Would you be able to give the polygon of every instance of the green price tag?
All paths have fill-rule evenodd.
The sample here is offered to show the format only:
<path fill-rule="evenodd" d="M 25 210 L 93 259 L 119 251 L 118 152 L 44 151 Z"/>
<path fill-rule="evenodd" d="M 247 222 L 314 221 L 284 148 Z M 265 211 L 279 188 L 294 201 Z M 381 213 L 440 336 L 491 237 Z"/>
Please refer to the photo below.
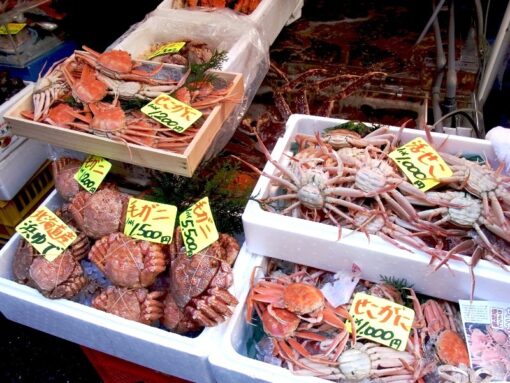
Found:
<path fill-rule="evenodd" d="M 185 46 L 186 42 L 172 42 L 164 45 L 159 48 L 155 51 L 148 55 L 147 58 L 149 60 L 155 57 L 167 54 L 177 53 Z"/>
<path fill-rule="evenodd" d="M 415 315 L 414 310 L 388 300 L 361 293 L 357 293 L 354 297 L 349 313 L 352 317 L 356 326 L 356 335 L 360 337 L 365 338 L 401 351 L 405 350 L 409 335 Z M 346 328 L 351 333 L 351 326 L 350 322 L 346 322 Z"/>
<path fill-rule="evenodd" d="M 26 25 L 25 23 L 7 23 L 9 24 L 0 25 L 0 35 L 6 35 L 11 34 L 9 35 L 14 35 L 20 32 Z"/>
<path fill-rule="evenodd" d="M 209 203 L 208 197 L 205 197 L 179 215 L 179 221 L 181 232 L 188 256 L 195 254 L 215 242 L 219 237 L 212 215 Z"/>
<path fill-rule="evenodd" d="M 174 131 L 182 133 L 202 116 L 202 112 L 201 112 L 182 102 L 166 94 L 162 93 L 157 97 L 143 107 L 141 111 L 145 114 Z"/>
<path fill-rule="evenodd" d="M 453 174 L 451 170 L 445 162 L 435 150 L 422 138 L 417 138 L 391 152 L 389 156 L 398 166 L 404 173 L 412 184 L 422 191 L 426 191 L 439 184 L 438 179 L 451 176 Z"/>
<path fill-rule="evenodd" d="M 135 198 L 130 198 L 128 204 L 125 223 L 124 234 L 131 237 L 157 243 L 168 244 L 172 242 L 177 213 L 177 209 L 174 205 L 163 204 L 155 202 L 147 201 Z"/>
<path fill-rule="evenodd" d="M 77 237 L 76 233 L 51 211 L 45 207 L 40 207 L 17 226 L 15 230 L 24 238 L 41 254 L 48 260 L 52 261 L 62 254 L 65 250 Z"/>
<path fill-rule="evenodd" d="M 104 179 L 111 168 L 111 163 L 101 157 L 97 156 L 90 155 L 82 165 L 76 174 L 74 175 L 74 179 L 85 189 L 90 193 L 94 193 Z"/>

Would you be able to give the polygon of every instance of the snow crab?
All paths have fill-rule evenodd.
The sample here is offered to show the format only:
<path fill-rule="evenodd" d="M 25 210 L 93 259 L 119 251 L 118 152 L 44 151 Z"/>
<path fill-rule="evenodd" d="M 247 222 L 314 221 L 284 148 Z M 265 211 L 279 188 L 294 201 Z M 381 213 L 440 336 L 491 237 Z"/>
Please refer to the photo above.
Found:
<path fill-rule="evenodd" d="M 55 182 L 55 187 L 60 196 L 67 201 L 71 200 L 80 190 L 80 186 L 74 178 L 74 176 L 78 171 L 81 165 L 81 161 L 72 158 L 62 157 L 52 162 L 52 171 Z"/>
<path fill-rule="evenodd" d="M 157 276 L 165 270 L 167 262 L 167 255 L 163 252 L 163 248 L 160 244 L 143 241 L 138 241 L 126 236 L 120 232 L 116 232 L 105 236 L 95 242 L 88 255 L 89 260 L 95 264 L 115 285 L 125 287 L 132 288 L 147 287 L 154 283 Z"/>
<path fill-rule="evenodd" d="M 238 301 L 227 289 L 232 285 L 233 281 L 231 266 L 239 251 L 239 245 L 234 238 L 226 234 L 220 234 L 219 240 L 208 247 L 189 258 L 179 245 L 173 247 L 179 252 L 171 254 L 170 290 L 165 300 L 164 316 L 162 322 L 168 328 L 180 333 L 198 330 L 202 326 L 216 326 L 232 315 L 231 306 L 237 305 Z"/>
<path fill-rule="evenodd" d="M 123 230 L 124 221 L 129 197 L 127 194 L 119 192 L 115 187 L 105 187 L 92 194 L 86 191 L 79 191 L 73 198 L 63 209 L 64 213 L 70 214 L 76 224 L 77 228 L 88 236 L 97 239 L 112 233 Z"/>
<path fill-rule="evenodd" d="M 51 262 L 39 255 L 33 247 L 25 241 L 21 239 L 13 263 L 13 274 L 18 282 L 35 288 L 45 296 L 52 299 L 61 298 L 65 298 L 69 299 L 77 295 L 87 282 L 81 266 L 73 256 L 70 250 L 67 250 Z"/>
<path fill-rule="evenodd" d="M 48 111 L 55 101 L 64 95 L 70 90 L 60 66 L 61 62 L 55 62 L 47 72 L 45 76 L 41 78 L 39 74 L 38 79 L 34 86 L 33 96 L 32 97 L 34 106 L 32 119 L 35 121 L 40 121 L 43 117 L 47 115 Z"/>
<path fill-rule="evenodd" d="M 145 324 L 151 324 L 160 319 L 163 314 L 163 303 L 159 300 L 165 293 L 161 291 L 157 291 L 149 292 L 146 288 L 131 289 L 113 286 L 109 286 L 95 297 L 92 302 L 92 307 L 121 317 L 127 319 L 139 322 Z"/>
<path fill-rule="evenodd" d="M 76 64 L 72 56 L 64 64 L 62 69 L 67 82 L 71 88 L 74 99 L 85 105 L 102 100 L 107 94 L 108 89 L 106 84 L 98 79 L 93 68 L 86 64 L 81 67 L 81 74 L 79 79 L 75 78 L 72 73 L 72 69 L 70 67 Z"/>

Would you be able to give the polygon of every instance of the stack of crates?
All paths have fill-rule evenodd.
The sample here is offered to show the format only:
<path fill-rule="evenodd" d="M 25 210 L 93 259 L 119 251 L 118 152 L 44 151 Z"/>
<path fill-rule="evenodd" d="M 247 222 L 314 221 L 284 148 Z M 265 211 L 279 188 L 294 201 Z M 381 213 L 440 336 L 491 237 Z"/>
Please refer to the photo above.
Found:
<path fill-rule="evenodd" d="M 38 170 L 27 182 L 21 190 L 15 195 L 13 199 L 6 201 L 0 201 L 0 248 L 6 243 L 15 232 L 15 227 L 37 207 L 52 188 L 54 183 L 51 170 L 50 161 L 46 161 Z"/>

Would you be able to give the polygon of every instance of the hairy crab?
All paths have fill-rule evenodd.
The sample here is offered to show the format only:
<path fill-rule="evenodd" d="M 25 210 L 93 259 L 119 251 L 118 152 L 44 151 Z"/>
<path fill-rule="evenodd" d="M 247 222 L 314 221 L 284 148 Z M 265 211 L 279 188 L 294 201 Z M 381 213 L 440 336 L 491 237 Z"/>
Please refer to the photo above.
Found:
<path fill-rule="evenodd" d="M 72 255 L 70 250 L 67 250 L 51 262 L 39 255 L 33 247 L 25 241 L 21 240 L 13 262 L 13 274 L 18 282 L 35 288 L 45 296 L 52 299 L 61 298 L 65 298 L 69 299 L 77 295 L 87 282 L 81 266 Z"/>
<path fill-rule="evenodd" d="M 119 232 L 116 232 L 105 236 L 95 242 L 88 255 L 89 260 L 95 264 L 107 277 L 114 285 L 132 288 L 147 287 L 154 283 L 157 276 L 166 269 L 167 257 L 163 250 L 162 246 L 156 243 L 135 240 Z"/>
<path fill-rule="evenodd" d="M 80 190 L 80 186 L 74 178 L 74 176 L 78 171 L 81 165 L 81 161 L 72 158 L 62 157 L 52 162 L 52 170 L 55 183 L 55 187 L 58 193 L 67 201 L 71 200 Z"/>
<path fill-rule="evenodd" d="M 173 248 L 179 250 L 171 255 L 170 290 L 165 300 L 163 323 L 169 329 L 182 333 L 197 330 L 203 326 L 214 326 L 222 322 L 233 314 L 230 306 L 235 306 L 239 301 L 227 290 L 233 283 L 231 265 L 234 261 L 239 251 L 239 245 L 233 237 L 221 233 L 218 241 L 189 258 L 178 244 Z M 178 238 L 179 234 L 173 237 Z"/>
<path fill-rule="evenodd" d="M 108 286 L 105 290 L 101 291 L 92 301 L 92 306 L 97 309 L 131 320 L 146 324 L 151 324 L 160 319 L 163 314 L 163 303 L 159 300 L 165 293 L 160 291 L 149 292 L 146 288 L 131 289 L 113 286 Z"/>

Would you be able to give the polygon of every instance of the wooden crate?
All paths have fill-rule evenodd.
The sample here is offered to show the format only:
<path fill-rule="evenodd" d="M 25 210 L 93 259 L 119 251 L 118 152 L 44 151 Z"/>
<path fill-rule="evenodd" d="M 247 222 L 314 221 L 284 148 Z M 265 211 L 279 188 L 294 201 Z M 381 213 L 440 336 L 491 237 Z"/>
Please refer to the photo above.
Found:
<path fill-rule="evenodd" d="M 235 102 L 227 101 L 216 106 L 209 115 L 183 154 L 133 144 L 129 144 L 90 134 L 53 126 L 45 123 L 35 122 L 21 117 L 20 112 L 34 109 L 32 105 L 32 94 L 27 94 L 5 113 L 4 117 L 12 127 L 13 134 L 32 138 L 65 148 L 75 150 L 150 168 L 185 176 L 191 177 L 225 121 L 232 112 L 236 104 Z M 244 88 L 242 74 L 216 71 L 211 71 L 219 77 L 233 83 L 229 95 L 235 95 L 242 99 Z M 167 67 L 176 67 L 168 63 Z"/>

